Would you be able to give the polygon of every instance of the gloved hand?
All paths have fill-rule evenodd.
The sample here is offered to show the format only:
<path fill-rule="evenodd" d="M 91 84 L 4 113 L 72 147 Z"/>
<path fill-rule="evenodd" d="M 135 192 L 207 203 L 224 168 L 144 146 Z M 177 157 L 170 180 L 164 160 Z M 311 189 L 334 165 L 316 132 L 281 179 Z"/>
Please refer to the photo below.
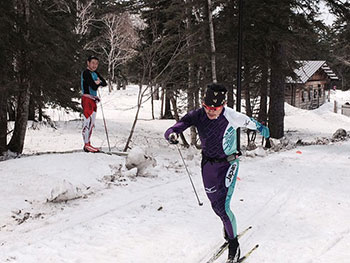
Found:
<path fill-rule="evenodd" d="M 265 126 L 254 119 L 252 117 L 251 119 L 256 125 L 257 129 L 261 135 L 265 138 L 269 138 L 270 136 L 269 128 L 266 126 Z"/>
<path fill-rule="evenodd" d="M 174 132 L 169 135 L 169 139 L 168 139 L 170 144 L 175 144 L 179 143 L 178 139 L 178 135 Z"/>
<path fill-rule="evenodd" d="M 263 125 L 260 126 L 262 127 L 258 127 L 258 130 L 262 136 L 266 138 L 266 139 L 270 137 L 270 135 L 269 128 Z"/>

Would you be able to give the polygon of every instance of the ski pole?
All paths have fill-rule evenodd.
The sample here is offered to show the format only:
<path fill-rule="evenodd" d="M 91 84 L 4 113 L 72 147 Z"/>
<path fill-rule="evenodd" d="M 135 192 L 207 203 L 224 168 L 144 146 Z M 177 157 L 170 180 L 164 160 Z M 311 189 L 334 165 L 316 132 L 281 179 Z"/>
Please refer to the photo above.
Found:
<path fill-rule="evenodd" d="M 199 206 L 202 206 L 203 204 L 200 200 L 199 198 L 193 182 L 189 171 L 182 154 L 180 149 L 177 143 L 176 146 L 180 155 L 186 170 L 191 183 L 193 189 L 197 199 Z"/>
<path fill-rule="evenodd" d="M 102 115 L 103 117 L 104 126 L 106 134 L 107 140 L 109 151 L 110 153 L 111 151 L 109 139 L 107 127 L 104 115 L 103 108 L 101 100 L 100 102 Z M 99 96 L 101 99 L 101 96 L 99 90 L 98 91 Z"/>

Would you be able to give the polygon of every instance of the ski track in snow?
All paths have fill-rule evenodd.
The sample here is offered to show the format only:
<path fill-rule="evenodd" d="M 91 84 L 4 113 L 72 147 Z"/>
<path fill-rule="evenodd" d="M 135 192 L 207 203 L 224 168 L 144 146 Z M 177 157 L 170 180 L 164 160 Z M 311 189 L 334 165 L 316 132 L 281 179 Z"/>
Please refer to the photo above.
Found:
<path fill-rule="evenodd" d="M 177 159 L 174 164 L 167 165 L 176 174 L 169 178 L 137 178 L 137 182 L 130 181 L 127 187 L 120 187 L 112 186 L 112 189 L 101 189 L 84 199 L 79 199 L 59 204 L 39 204 L 35 209 L 46 215 L 44 220 L 28 220 L 19 226 L 10 225 L 11 229 L 7 232 L 7 227 L 1 230 L 2 234 L 0 240 L 0 249 L 6 252 L 2 260 L 10 262 L 37 262 L 44 258 L 46 262 L 81 262 L 74 254 L 69 257 L 63 256 L 56 252 L 57 243 L 74 248 L 75 244 L 83 241 L 88 234 L 80 229 L 92 230 L 95 224 L 100 225 L 98 231 L 106 232 L 109 240 L 108 227 L 118 232 L 117 225 L 121 229 L 125 226 L 130 225 L 129 220 L 140 227 L 142 231 L 147 222 L 142 219 L 142 213 L 154 205 L 154 212 L 162 215 L 163 211 L 156 211 L 162 206 L 169 207 L 165 201 L 167 198 L 174 199 L 171 203 L 177 200 L 183 200 L 191 188 L 183 180 L 188 180 L 184 173 L 184 168 Z M 84 258 L 83 262 L 130 262 L 129 254 L 117 253 L 118 255 L 109 252 L 101 253 L 97 251 L 96 256 L 89 259 Z M 118 236 L 114 243 L 114 246 L 128 238 Z M 38 157 L 28 157 L 23 159 L 16 159 L 15 162 L 29 161 Z M 60 156 L 61 159 L 74 157 L 74 153 Z M 196 204 L 194 197 L 190 192 L 190 205 Z M 143 262 L 143 260 L 135 257 L 133 262 Z M 72 232 L 80 233 L 69 238 Z M 156 245 L 154 245 L 150 251 L 156 251 Z M 150 221 L 150 229 L 155 228 Z M 41 202 L 32 202 L 33 206 Z M 185 213 L 187 209 L 182 209 L 181 213 Z M 178 189 L 175 193 L 170 189 Z M 149 238 L 150 243 L 156 243 Z M 175 232 L 175 236 L 182 235 Z M 91 243 L 91 250 L 95 249 Z M 137 234 L 133 239 L 138 239 Z M 94 240 L 94 236 L 88 238 Z M 144 239 L 142 234 L 140 239 Z M 148 259 L 153 260 L 153 256 Z"/>
<path fill-rule="evenodd" d="M 56 207 L 57 211 L 55 211 L 43 225 L 39 224 L 31 224 L 23 229 L 19 230 L 18 236 L 14 236 L 16 229 L 7 236 L 0 239 L 0 243 L 7 244 L 16 243 L 7 250 L 11 252 L 22 249 L 25 247 L 29 250 L 41 243 L 47 243 L 52 241 L 52 237 L 63 235 L 67 232 L 74 230 L 74 228 L 81 226 L 87 227 L 96 221 L 103 220 L 104 217 L 110 217 L 114 214 L 123 213 L 128 214 L 128 211 L 133 209 L 140 210 L 140 204 L 143 199 L 150 200 L 155 197 L 159 198 L 158 192 L 159 188 L 163 188 L 163 192 L 166 188 L 180 187 L 177 185 L 187 178 L 182 177 L 161 183 L 154 184 L 142 189 L 133 190 L 131 194 L 126 192 L 124 193 L 133 196 L 126 203 L 124 199 L 118 200 L 119 194 L 114 194 L 112 189 L 108 189 L 108 193 L 98 193 L 86 199 L 72 201 L 68 204 L 47 204 L 48 208 Z M 96 209 L 100 204 L 113 203 L 113 209 L 102 205 L 102 208 Z M 62 208 L 65 212 L 58 214 Z M 79 214 L 85 215 L 81 218 Z M 32 239 L 33 236 L 39 238 Z M 126 189 L 117 189 L 121 191 Z M 27 225 L 24 222 L 23 226 Z M 143 178 L 138 179 L 142 180 Z"/>
<path fill-rule="evenodd" d="M 184 254 L 191 253 L 187 258 L 192 262 L 199 262 L 204 253 L 210 255 L 208 248 L 214 248 L 223 241 L 219 238 L 221 230 L 220 224 L 212 213 L 206 199 L 205 201 L 206 211 L 205 216 L 210 217 L 209 223 L 215 222 L 214 230 L 215 236 L 204 245 L 205 240 L 200 241 L 201 246 L 197 247 L 197 239 L 201 233 L 201 229 L 194 229 L 198 232 L 189 243 L 189 248 L 179 252 L 177 243 L 181 240 L 185 231 L 179 225 L 178 219 L 174 219 L 175 233 L 167 223 L 168 216 L 157 210 L 161 205 L 169 214 L 173 205 L 178 211 L 171 216 L 178 217 L 187 214 L 192 209 L 194 214 L 202 211 L 197 207 L 183 168 L 180 166 L 173 170 L 183 174 L 178 178 L 169 177 L 163 178 L 161 184 L 157 178 L 137 178 L 136 182 L 129 181 L 126 187 L 113 186 L 109 189 L 101 189 L 84 199 L 77 199 L 64 204 L 41 204 L 44 212 L 53 211 L 47 218 L 25 222 L 8 233 L 2 229 L 0 243 L 5 243 L 0 248 L 6 251 L 4 259 L 10 262 L 37 262 L 43 258 L 48 262 L 109 262 L 114 259 L 118 262 L 159 262 L 167 255 L 173 255 L 180 260 L 167 258 L 166 262 L 182 262 Z M 328 195 L 333 196 L 338 195 L 338 200 L 342 203 L 343 192 L 336 193 L 337 187 L 350 181 L 345 175 L 333 178 L 329 175 L 332 170 L 326 168 L 328 164 L 320 164 L 313 174 L 309 172 L 312 166 L 305 163 L 304 158 L 310 159 L 310 163 L 317 161 L 312 155 L 317 151 L 325 152 L 317 158 L 324 159 L 331 153 L 336 155 L 340 145 L 333 145 L 328 152 L 325 146 L 301 147 L 302 155 L 297 155 L 294 150 L 278 154 L 272 154 L 264 158 L 244 158 L 241 164 L 240 177 L 232 203 L 232 208 L 237 216 L 239 230 L 249 225 L 254 227 L 241 239 L 242 255 L 257 243 L 261 246 L 249 258 L 248 262 L 292 262 L 291 256 L 285 256 L 286 251 L 298 248 L 300 262 L 322 262 L 339 247 L 343 247 L 349 241 L 349 228 L 342 228 L 330 233 L 321 228 L 328 227 L 328 223 L 316 221 L 320 226 L 312 226 L 312 222 L 319 216 L 327 217 L 332 211 L 321 211 L 330 208 L 330 204 L 326 204 Z M 148 243 L 153 255 L 137 250 L 135 257 L 131 257 L 134 242 Z M 303 245 L 304 241 L 316 234 L 318 227 L 322 229 L 320 244 Z M 173 244 L 174 248 L 162 245 L 163 251 L 157 251 L 156 239 L 161 242 L 164 234 L 167 240 L 172 237 L 173 241 L 165 241 Z M 73 250 L 79 250 L 82 241 L 89 257 L 88 259 L 76 257 Z M 321 200 L 317 205 L 309 204 L 308 199 L 314 195 L 320 196 Z M 340 158 L 338 154 L 338 162 L 344 166 L 336 168 L 340 170 L 347 168 L 347 157 Z M 56 246 L 63 243 L 69 248 L 67 254 L 63 254 Z M 157 216 L 151 218 L 156 222 L 151 222 L 147 211 L 151 206 Z M 333 182 L 334 190 L 331 185 L 321 192 L 318 185 Z M 189 199 L 182 209 L 175 203 L 185 199 Z M 196 185 L 201 186 L 197 171 L 195 173 Z M 344 151 L 350 150 L 349 143 L 340 146 L 346 147 Z M 311 184 L 319 177 L 324 181 Z M 339 223 L 336 218 L 329 217 L 334 223 Z M 284 173 L 287 167 L 294 172 Z M 94 236 L 97 232 L 103 232 L 101 236 Z M 201 189 L 200 199 L 205 198 Z M 208 225 L 202 223 L 205 232 Z M 258 198 L 250 197 L 255 192 Z M 155 231 L 161 231 L 159 237 Z M 142 219 L 144 212 L 147 219 Z M 310 254 L 315 255 L 310 260 Z M 238 201 L 241 197 L 245 201 Z M 135 227 L 136 233 L 131 230 Z M 340 214 L 342 220 L 344 215 Z M 107 241 L 108 245 L 102 242 Z M 281 247 L 285 249 L 275 249 Z M 197 253 L 192 252 L 197 249 Z"/>
<path fill-rule="evenodd" d="M 302 163 L 298 164 L 298 160 L 291 160 L 296 164 L 290 164 L 288 168 L 295 169 L 295 173 L 285 172 L 287 176 L 283 175 L 287 165 L 273 168 L 274 172 L 272 173 L 274 176 L 283 177 L 283 184 L 279 184 L 277 179 L 273 181 L 274 192 L 266 201 L 261 204 L 255 204 L 256 212 L 248 216 L 248 221 L 253 221 L 252 225 L 258 229 L 251 234 L 253 240 L 258 240 L 266 236 L 268 241 L 259 248 L 259 251 L 263 250 L 265 245 L 271 252 L 266 254 L 264 259 L 258 257 L 258 251 L 251 256 L 250 262 L 256 259 L 256 262 L 282 262 L 275 259 L 279 257 L 281 261 L 286 250 L 291 251 L 298 247 L 298 262 L 324 262 L 328 253 L 332 253 L 331 248 L 338 245 L 344 249 L 349 245 L 348 239 L 343 241 L 344 232 L 348 234 L 348 229 L 341 228 L 331 234 L 327 232 L 337 224 L 342 224 L 349 213 L 349 202 L 346 198 L 344 189 L 338 193 L 337 184 L 349 183 L 346 172 L 349 166 L 348 161 L 349 155 L 341 156 L 336 156 L 344 160 L 342 167 L 336 167 L 343 170 L 343 176 L 332 178 L 332 169 L 327 168 L 328 164 L 322 161 L 329 159 L 329 153 L 325 152 L 319 157 L 320 164 L 315 166 L 315 161 L 311 154 L 316 153 L 315 149 L 322 151 L 327 148 L 319 146 L 301 148 L 303 152 L 300 158 L 306 155 L 311 159 L 309 164 Z M 335 211 L 334 206 L 339 206 L 335 197 L 339 198 L 339 202 L 343 202 L 344 208 L 339 211 Z M 302 244 L 310 238 L 314 239 L 313 235 L 321 237 L 318 241 L 316 238 L 314 244 Z M 344 153 L 350 153 L 350 147 L 347 143 Z M 334 154 L 334 149 L 339 149 L 339 145 L 332 145 L 331 150 Z M 286 239 L 282 235 L 286 235 L 288 242 L 281 244 L 280 240 Z M 285 256 L 283 262 L 293 262 L 294 261 Z M 311 261 L 309 259 L 308 251 L 312 251 L 313 256 Z M 294 155 L 294 150 L 289 152 L 284 155 Z M 319 184 L 326 185 L 324 189 L 319 188 Z M 323 217 L 322 221 L 318 223 L 318 216 Z M 344 262 L 341 255 L 338 255 L 340 262 Z M 273 180 L 269 178 L 264 176 L 266 182 Z M 264 162 L 271 162 L 272 156 Z M 275 228 L 268 227 L 273 224 Z M 279 249 L 283 244 L 284 249 Z M 257 210 L 257 206 L 262 208 Z M 333 217 L 332 213 L 337 213 Z M 339 216 L 339 221 L 335 218 Z M 249 245 L 254 245 L 250 241 Z"/>
<path fill-rule="evenodd" d="M 205 255 L 209 258 L 212 252 L 223 242 L 221 221 L 213 212 L 204 192 L 200 175 L 200 152 L 192 148 L 182 150 L 203 206 L 199 207 L 176 148 L 168 146 L 163 137 L 163 131 L 175 121 L 150 120 L 150 107 L 145 104 L 132 143 L 150 148 L 158 163 L 154 171 L 158 177 L 140 178 L 127 177 L 127 172 L 123 170 L 124 181 L 107 186 L 107 182 L 101 181 L 102 176 L 114 174 L 119 165 L 124 165 L 124 157 L 79 153 L 40 155 L 0 162 L 0 262 L 27 263 L 47 262 L 60 263 L 125 263 L 183 263 L 202 262 Z M 272 153 L 265 157 L 243 158 L 240 165 L 239 180 L 232 198 L 231 207 L 237 219 L 238 232 L 250 225 L 254 226 L 240 241 L 242 255 L 257 244 L 261 245 L 245 262 L 252 263 L 348 263 L 350 256 L 350 228 L 348 223 L 350 216 L 349 186 L 350 182 L 350 142 L 342 142 L 328 145 L 303 147 L 284 152 Z M 339 128 L 350 130 L 350 119 L 344 116 L 332 113 L 332 103 L 328 103 L 313 112 L 286 106 L 285 128 L 293 131 L 286 136 L 311 141 L 320 136 L 329 136 Z M 28 130 L 24 153 L 31 154 L 47 151 L 62 151 L 81 148 L 80 122 L 68 121 L 79 117 L 61 114 L 57 130 L 41 126 Z M 111 147 L 120 149 L 124 146 L 136 109 L 131 107 L 136 100 L 135 90 L 117 91 L 104 100 L 104 109 L 110 131 Z M 46 203 L 45 199 L 50 190 L 63 180 L 83 189 L 90 187 L 85 197 L 62 203 Z M 99 114 L 93 137 L 96 146 L 106 146 L 103 123 Z M 18 225 L 12 216 L 14 209 L 40 216 L 31 218 Z M 349 100 L 350 93 L 334 93 L 339 101 Z M 225 262 L 226 252 L 218 262 Z"/>

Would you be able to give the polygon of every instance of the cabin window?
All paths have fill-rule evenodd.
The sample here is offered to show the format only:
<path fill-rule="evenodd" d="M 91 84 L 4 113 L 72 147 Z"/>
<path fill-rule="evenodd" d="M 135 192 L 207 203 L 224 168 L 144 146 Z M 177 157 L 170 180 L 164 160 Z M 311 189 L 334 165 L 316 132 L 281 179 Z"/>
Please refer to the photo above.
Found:
<path fill-rule="evenodd" d="M 301 98 L 302 102 L 305 102 L 308 95 L 308 92 L 304 90 L 301 92 Z"/>
<path fill-rule="evenodd" d="M 313 96 L 312 92 L 313 94 L 313 86 L 312 85 L 308 85 L 307 87 L 307 91 L 308 95 L 307 93 L 308 99 L 308 101 L 311 101 Z"/>
<path fill-rule="evenodd" d="M 313 91 L 313 98 L 316 99 L 317 97 L 317 90 L 315 88 Z"/>

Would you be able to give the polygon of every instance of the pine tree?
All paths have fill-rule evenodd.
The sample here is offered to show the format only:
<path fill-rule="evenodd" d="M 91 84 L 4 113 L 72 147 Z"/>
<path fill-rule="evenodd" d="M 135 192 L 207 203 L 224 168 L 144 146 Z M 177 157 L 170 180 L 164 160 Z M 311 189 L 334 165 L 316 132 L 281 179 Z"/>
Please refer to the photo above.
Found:
<path fill-rule="evenodd" d="M 331 48 L 331 57 L 332 61 L 331 63 L 341 80 L 341 85 L 343 90 L 347 90 L 350 89 L 350 30 L 350 3 L 344 3 L 334 0 L 328 0 L 329 5 L 333 13 L 337 18 L 333 26 L 329 36 L 328 42 L 330 42 Z"/>
<path fill-rule="evenodd" d="M 13 16 L 10 21 L 13 23 L 11 34 L 15 36 L 12 44 L 10 53 L 6 55 L 10 63 L 13 74 L 14 80 L 13 84 L 14 90 L 13 96 L 16 108 L 15 125 L 11 139 L 6 148 L 17 153 L 22 153 L 26 131 L 29 112 L 29 102 L 31 99 L 35 109 L 42 109 L 48 102 L 53 106 L 60 106 L 73 109 L 78 110 L 77 103 L 71 100 L 78 95 L 79 87 L 79 83 L 76 79 L 78 65 L 76 60 L 78 47 L 74 32 L 74 25 L 75 17 L 74 6 L 71 1 L 37 1 L 21 0 L 16 2 L 16 6 L 9 5 L 12 9 Z"/>
<path fill-rule="evenodd" d="M 0 13 L 2 14 L 0 17 L 0 56 L 0 60 L 2 63 L 2 71 L 3 75 L 0 81 L 0 144 L 0 155 L 7 150 L 7 132 L 8 134 L 7 125 L 7 100 L 11 95 L 12 91 L 11 87 L 14 83 L 14 74 L 13 70 L 11 57 L 12 51 L 12 44 L 15 38 L 12 29 L 14 25 L 14 12 L 13 1 L 8 0 L 4 0 L 0 8 Z"/>

